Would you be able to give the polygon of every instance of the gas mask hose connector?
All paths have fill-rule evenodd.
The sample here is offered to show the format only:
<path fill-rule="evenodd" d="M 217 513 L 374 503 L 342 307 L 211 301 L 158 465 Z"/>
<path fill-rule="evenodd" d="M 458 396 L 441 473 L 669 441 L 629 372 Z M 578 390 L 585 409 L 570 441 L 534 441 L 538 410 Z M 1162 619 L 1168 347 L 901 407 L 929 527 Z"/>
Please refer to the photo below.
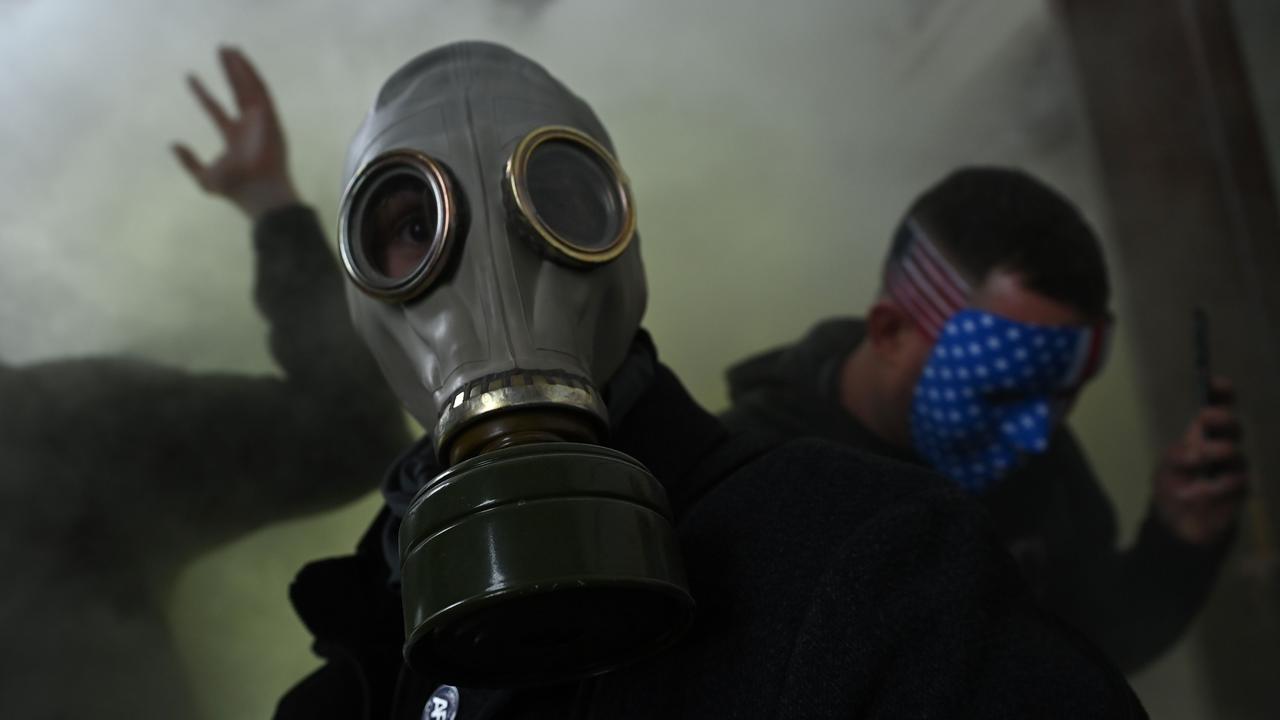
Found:
<path fill-rule="evenodd" d="M 506 447 L 516 442 L 499 442 L 501 435 L 534 431 L 546 432 L 560 440 L 580 442 L 599 442 L 606 428 L 607 409 L 590 380 L 578 374 L 554 369 L 532 370 L 516 368 L 476 378 L 452 393 L 441 411 L 434 430 L 436 457 L 451 465 L 474 456 L 485 448 Z"/>
<path fill-rule="evenodd" d="M 552 407 L 528 407 L 496 412 L 482 418 L 460 431 L 442 447 L 442 457 L 452 466 L 483 453 L 503 448 L 537 442 L 568 442 L 599 443 L 602 434 L 601 421 L 595 417 L 577 410 Z"/>

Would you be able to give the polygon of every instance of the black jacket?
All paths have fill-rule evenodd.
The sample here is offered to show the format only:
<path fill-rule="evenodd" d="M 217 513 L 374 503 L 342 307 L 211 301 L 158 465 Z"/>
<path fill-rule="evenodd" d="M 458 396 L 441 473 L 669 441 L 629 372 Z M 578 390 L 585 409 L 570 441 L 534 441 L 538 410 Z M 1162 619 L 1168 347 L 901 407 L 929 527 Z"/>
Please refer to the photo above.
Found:
<path fill-rule="evenodd" d="M 981 509 L 930 472 L 814 439 L 779 444 L 755 434 L 733 435 L 694 403 L 671 373 L 658 364 L 653 379 L 613 433 L 610 444 L 640 460 L 665 484 L 673 507 L 697 614 L 694 626 L 676 646 L 651 660 L 575 684 L 517 691 L 461 689 L 459 718 L 1006 717 L 1142 717 L 1142 710 L 1121 676 L 1086 642 L 1045 615 L 1031 602 L 1012 561 L 985 527 Z M 428 695 L 449 677 L 404 672 L 399 666 L 399 602 L 377 539 L 390 516 L 384 512 L 356 556 L 307 566 L 293 587 L 293 599 L 328 663 L 284 697 L 277 718 L 419 718 Z"/>
<path fill-rule="evenodd" d="M 1161 654 L 1179 638 L 1204 602 L 1227 546 L 1225 542 L 1211 548 L 1194 547 L 1178 539 L 1150 512 L 1132 549 L 1118 550 L 1115 514 L 1070 429 L 1058 429 L 1046 454 L 1036 457 L 981 497 L 1004 541 L 1019 563 L 1029 584 L 1044 604 L 1081 629 L 1123 669 L 1133 671 Z M 821 437 L 846 445 L 917 464 L 923 462 L 912 452 L 894 448 L 872 434 L 838 403 L 839 367 L 862 339 L 864 330 L 860 320 L 838 319 L 821 322 L 796 344 L 749 358 L 728 371 L 732 407 L 721 418 L 730 428 L 766 430 L 783 437 Z"/>

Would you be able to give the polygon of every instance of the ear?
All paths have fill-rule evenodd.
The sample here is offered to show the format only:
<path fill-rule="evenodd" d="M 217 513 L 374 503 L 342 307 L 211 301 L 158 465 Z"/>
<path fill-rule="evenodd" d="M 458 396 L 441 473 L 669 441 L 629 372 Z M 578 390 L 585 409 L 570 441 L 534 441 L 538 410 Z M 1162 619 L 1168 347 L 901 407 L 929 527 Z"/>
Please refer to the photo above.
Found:
<path fill-rule="evenodd" d="M 909 333 L 916 332 L 912 318 L 893 299 L 881 298 L 873 304 L 866 318 L 866 337 L 877 354 L 889 358 L 899 353 Z"/>

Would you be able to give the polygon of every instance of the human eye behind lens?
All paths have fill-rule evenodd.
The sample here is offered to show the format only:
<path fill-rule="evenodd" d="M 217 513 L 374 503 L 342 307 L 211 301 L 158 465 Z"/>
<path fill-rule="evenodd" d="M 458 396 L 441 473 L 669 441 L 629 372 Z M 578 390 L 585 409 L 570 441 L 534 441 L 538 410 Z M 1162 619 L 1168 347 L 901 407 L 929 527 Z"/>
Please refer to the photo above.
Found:
<path fill-rule="evenodd" d="M 427 218 L 420 208 L 414 211 L 406 212 L 404 217 L 397 224 L 392 242 L 396 244 L 412 246 L 429 244 L 434 234 L 427 228 Z"/>
<path fill-rule="evenodd" d="M 413 272 L 429 254 L 435 238 L 435 218 L 430 211 L 429 199 L 418 186 L 407 184 L 390 189 L 372 210 L 372 231 L 369 235 L 367 249 L 377 271 L 390 278 L 403 278 Z"/>
<path fill-rule="evenodd" d="M 422 193 L 414 189 L 406 188 L 397 190 L 382 200 L 375 212 L 375 226 L 377 235 L 387 241 L 395 243 L 415 243 L 428 242 L 430 238 Z"/>

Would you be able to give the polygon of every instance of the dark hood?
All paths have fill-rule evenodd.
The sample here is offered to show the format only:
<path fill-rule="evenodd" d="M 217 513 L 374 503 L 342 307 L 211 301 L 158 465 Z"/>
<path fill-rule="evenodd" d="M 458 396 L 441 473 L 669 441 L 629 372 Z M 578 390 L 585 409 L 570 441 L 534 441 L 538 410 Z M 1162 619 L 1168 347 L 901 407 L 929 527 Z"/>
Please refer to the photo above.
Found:
<path fill-rule="evenodd" d="M 865 322 L 855 318 L 833 318 L 818 323 L 798 342 L 748 358 L 730 367 L 726 374 L 732 407 L 720 416 L 725 425 L 732 431 L 766 431 L 782 438 L 818 437 L 841 444 L 866 449 L 884 456 L 912 462 L 920 462 L 913 452 L 894 447 L 875 436 L 839 403 L 839 375 L 843 363 L 864 338 Z"/>
<path fill-rule="evenodd" d="M 837 397 L 839 368 L 844 359 L 860 342 L 864 333 L 863 321 L 852 318 L 836 318 L 822 321 L 813 327 L 799 342 L 750 357 L 730 367 L 726 374 L 731 401 L 737 403 L 749 393 L 769 388 L 784 388 L 825 400 Z"/>

